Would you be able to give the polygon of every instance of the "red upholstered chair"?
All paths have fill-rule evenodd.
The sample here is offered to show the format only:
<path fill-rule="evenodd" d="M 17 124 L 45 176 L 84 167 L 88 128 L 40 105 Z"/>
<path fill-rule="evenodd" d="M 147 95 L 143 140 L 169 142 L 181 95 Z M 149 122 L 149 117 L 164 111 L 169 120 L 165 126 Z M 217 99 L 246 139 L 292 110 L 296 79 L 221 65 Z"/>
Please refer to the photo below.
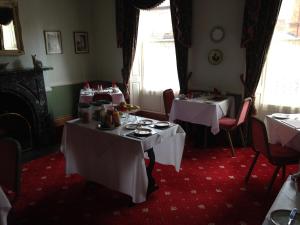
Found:
<path fill-rule="evenodd" d="M 222 117 L 219 121 L 219 127 L 224 130 L 225 130 L 228 137 L 231 148 L 232 157 L 233 156 L 235 156 L 235 152 L 232 141 L 231 137 L 230 132 L 238 128 L 240 132 L 242 142 L 245 147 L 245 145 L 244 136 L 241 127 L 241 125 L 246 121 L 249 110 L 251 105 L 252 100 L 250 97 L 244 99 L 240 110 L 238 114 L 237 118 Z"/>
<path fill-rule="evenodd" d="M 165 114 L 168 119 L 169 115 L 169 114 L 171 110 L 172 104 L 173 101 L 175 96 L 174 97 L 174 93 L 172 89 L 167 89 L 163 91 L 163 98 L 165 110 Z"/>
<path fill-rule="evenodd" d="M 20 187 L 21 165 L 21 146 L 19 142 L 12 138 L 1 138 L 0 141 L 0 186 L 7 190 L 10 190 L 15 192 L 15 201 L 18 196 L 20 192 Z"/>
<path fill-rule="evenodd" d="M 112 96 L 110 94 L 106 93 L 96 93 L 95 95 L 94 93 L 93 100 L 93 101 L 102 100 L 106 100 L 112 102 Z"/>
<path fill-rule="evenodd" d="M 251 133 L 252 139 L 251 144 L 252 148 L 255 152 L 255 156 L 247 174 L 245 178 L 246 183 L 247 183 L 251 175 L 253 169 L 260 154 L 266 157 L 270 163 L 276 167 L 270 182 L 268 186 L 267 190 L 270 191 L 281 167 L 282 169 L 282 178 L 285 178 L 285 171 L 286 165 L 299 164 L 300 156 L 300 152 L 287 147 L 283 147 L 282 145 L 278 144 L 268 144 L 268 138 L 266 128 L 264 123 L 260 120 L 254 117 L 251 117 L 250 122 Z"/>

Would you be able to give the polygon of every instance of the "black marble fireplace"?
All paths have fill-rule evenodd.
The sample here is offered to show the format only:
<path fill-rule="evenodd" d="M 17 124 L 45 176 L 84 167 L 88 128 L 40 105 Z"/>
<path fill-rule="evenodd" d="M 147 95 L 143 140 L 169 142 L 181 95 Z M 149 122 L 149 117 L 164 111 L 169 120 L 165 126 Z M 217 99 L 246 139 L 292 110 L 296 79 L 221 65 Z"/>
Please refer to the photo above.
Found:
<path fill-rule="evenodd" d="M 32 141 L 33 147 L 48 144 L 51 142 L 51 134 L 50 117 L 48 111 L 46 92 L 44 82 L 43 71 L 48 70 L 53 68 L 34 69 L 9 70 L 0 71 L 0 115 L 7 114 L 15 114 L 19 115 L 29 123 L 31 130 Z M 15 122 L 10 124 L 10 126 L 16 126 L 14 130 L 23 129 Z"/>

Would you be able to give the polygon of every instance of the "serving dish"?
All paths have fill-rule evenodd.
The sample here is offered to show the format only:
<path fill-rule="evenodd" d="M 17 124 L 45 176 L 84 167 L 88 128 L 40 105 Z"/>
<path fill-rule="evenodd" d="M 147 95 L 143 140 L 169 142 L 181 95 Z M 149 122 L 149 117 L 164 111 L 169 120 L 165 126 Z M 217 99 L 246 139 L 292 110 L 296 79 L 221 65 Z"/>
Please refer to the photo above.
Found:
<path fill-rule="evenodd" d="M 292 210 L 280 209 L 279 210 L 275 210 L 271 212 L 270 216 L 270 220 L 272 224 L 273 225 L 286 225 L 288 224 L 291 211 Z M 300 225 L 300 217 L 299 213 L 296 213 L 295 219 L 293 225 Z"/>
<path fill-rule="evenodd" d="M 279 113 L 275 113 L 271 115 L 273 116 L 271 117 L 278 119 L 288 119 L 289 117 L 289 115 L 287 114 Z"/>
<path fill-rule="evenodd" d="M 138 126 L 138 124 L 134 123 L 129 123 L 125 125 L 125 129 L 131 130 L 135 130 Z"/>
<path fill-rule="evenodd" d="M 154 127 L 159 128 L 166 128 L 170 126 L 170 123 L 167 121 L 161 121 L 156 123 L 155 122 Z"/>
<path fill-rule="evenodd" d="M 152 134 L 152 130 L 147 128 L 138 128 L 134 131 L 134 135 L 139 136 L 148 136 Z"/>
<path fill-rule="evenodd" d="M 148 119 L 142 119 L 144 120 L 140 120 L 138 123 L 141 125 L 150 125 L 154 122 L 152 120 Z"/>

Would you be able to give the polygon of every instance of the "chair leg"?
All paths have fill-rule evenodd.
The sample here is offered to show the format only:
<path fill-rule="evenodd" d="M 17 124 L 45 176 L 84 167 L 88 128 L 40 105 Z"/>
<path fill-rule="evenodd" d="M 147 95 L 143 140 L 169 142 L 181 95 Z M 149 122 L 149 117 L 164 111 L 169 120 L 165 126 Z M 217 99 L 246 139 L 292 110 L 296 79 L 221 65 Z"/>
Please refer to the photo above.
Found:
<path fill-rule="evenodd" d="M 204 140 L 203 147 L 206 148 L 207 148 L 208 138 L 208 128 L 206 125 L 204 128 Z"/>
<path fill-rule="evenodd" d="M 245 178 L 245 182 L 248 183 L 250 177 L 255 165 L 260 154 L 260 152 L 256 152 L 255 156 L 251 165 L 247 174 Z"/>
<path fill-rule="evenodd" d="M 227 136 L 231 147 L 231 155 L 234 156 L 235 156 L 235 152 L 232 141 L 231 136 L 229 131 L 226 131 Z"/>
<path fill-rule="evenodd" d="M 238 129 L 240 133 L 242 143 L 243 147 L 247 147 L 246 146 L 244 135 L 242 129 L 241 125 L 240 127 L 239 125 Z"/>
<path fill-rule="evenodd" d="M 282 167 L 282 179 L 285 179 L 286 175 L 286 167 L 284 164 Z"/>
<path fill-rule="evenodd" d="M 270 192 L 271 190 L 277 175 L 281 167 L 282 166 L 278 166 L 276 167 L 271 180 L 267 188 L 267 192 Z"/>

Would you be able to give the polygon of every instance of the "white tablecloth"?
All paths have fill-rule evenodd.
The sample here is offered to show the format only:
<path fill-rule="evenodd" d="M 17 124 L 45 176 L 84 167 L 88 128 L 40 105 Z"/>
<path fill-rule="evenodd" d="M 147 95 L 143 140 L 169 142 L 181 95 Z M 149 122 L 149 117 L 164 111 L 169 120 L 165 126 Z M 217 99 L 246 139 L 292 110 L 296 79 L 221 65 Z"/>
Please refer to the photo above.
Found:
<path fill-rule="evenodd" d="M 144 157 L 145 155 L 144 151 L 153 147 L 155 153 L 156 161 L 162 164 L 174 165 L 177 171 L 179 171 L 184 145 L 185 137 L 185 133 L 179 125 L 175 125 L 165 130 L 153 129 L 156 134 L 141 140 L 128 137 L 124 135 L 133 131 L 127 130 L 122 126 L 110 131 L 97 130 L 95 120 L 88 124 L 83 124 L 78 120 L 74 120 L 67 123 L 64 128 L 62 143 L 61 149 L 65 156 L 66 162 L 66 174 L 78 173 L 87 179 L 104 185 L 109 188 L 122 192 L 131 196 L 133 202 L 138 203 L 145 201 L 147 192 L 148 182 Z M 137 117 L 138 121 L 142 117 Z"/>
<path fill-rule="evenodd" d="M 213 134 L 217 134 L 220 130 L 219 128 L 219 124 L 218 120 L 222 117 L 228 114 L 230 110 L 230 117 L 234 113 L 233 104 L 234 99 L 230 98 L 221 101 L 217 101 L 207 100 L 207 97 L 200 97 L 196 98 L 184 100 L 174 99 L 169 117 L 169 120 L 172 121 L 176 120 L 176 119 L 192 123 L 204 125 L 210 127 Z"/>
<path fill-rule="evenodd" d="M 284 122 L 288 120 L 281 120 L 273 118 L 272 115 L 267 115 L 265 118 L 265 122 L 268 135 L 269 143 L 274 144 L 279 143 L 283 145 L 284 146 L 290 147 L 296 150 L 300 151 L 300 130 L 293 127 Z M 291 119 L 299 117 L 300 119 L 300 114 L 292 114 L 290 115 Z"/>
<path fill-rule="evenodd" d="M 11 205 L 5 194 L 2 189 L 0 185 L 0 225 L 7 225 L 7 216 L 11 208 Z"/>
<path fill-rule="evenodd" d="M 109 93 L 112 97 L 112 103 L 114 104 L 118 104 L 121 102 L 125 102 L 124 96 L 122 92 L 117 88 L 116 87 L 116 92 L 112 92 L 112 89 L 111 89 L 104 90 L 98 93 Z M 80 92 L 80 96 L 79 101 L 81 103 L 90 103 L 93 101 L 93 97 L 96 92 L 99 92 L 96 90 L 89 90 L 87 91 L 82 89 Z"/>
<path fill-rule="evenodd" d="M 263 225 L 273 225 L 269 220 L 271 212 L 278 209 L 282 209 L 293 210 L 291 209 L 296 208 L 300 209 L 300 192 L 297 192 L 295 188 L 295 183 L 292 181 L 290 175 L 287 180 L 282 187 L 274 202 L 269 210 L 263 223 Z"/>

